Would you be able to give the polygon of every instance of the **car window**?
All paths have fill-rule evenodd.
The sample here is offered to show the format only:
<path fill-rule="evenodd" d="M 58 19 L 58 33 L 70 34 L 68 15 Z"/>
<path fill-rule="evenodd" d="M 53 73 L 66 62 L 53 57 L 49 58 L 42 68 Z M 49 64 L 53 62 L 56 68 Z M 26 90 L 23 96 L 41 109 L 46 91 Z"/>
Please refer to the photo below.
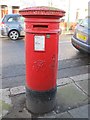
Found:
<path fill-rule="evenodd" d="M 90 30 L 90 17 L 88 20 L 88 27 Z"/>
<path fill-rule="evenodd" d="M 21 16 L 18 17 L 18 22 L 24 22 L 24 18 Z"/>
<path fill-rule="evenodd" d="M 82 19 L 79 19 L 75 22 L 78 24 L 80 24 L 82 21 Z"/>
<path fill-rule="evenodd" d="M 90 19 L 88 18 L 85 19 L 80 22 L 80 24 L 81 26 L 86 27 L 90 29 Z"/>
<path fill-rule="evenodd" d="M 8 19 L 8 22 L 14 22 L 14 17 L 13 19 L 12 17 Z"/>
<path fill-rule="evenodd" d="M 18 22 L 19 20 L 19 16 L 13 16 L 15 17 L 10 17 L 8 20 L 8 22 Z"/>

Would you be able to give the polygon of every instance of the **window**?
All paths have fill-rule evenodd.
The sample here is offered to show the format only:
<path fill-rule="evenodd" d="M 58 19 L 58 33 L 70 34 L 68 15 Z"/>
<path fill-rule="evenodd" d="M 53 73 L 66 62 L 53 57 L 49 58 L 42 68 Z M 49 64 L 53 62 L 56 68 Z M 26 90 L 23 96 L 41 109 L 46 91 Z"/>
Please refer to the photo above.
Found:
<path fill-rule="evenodd" d="M 10 17 L 8 20 L 8 22 L 24 22 L 24 18 L 21 16 L 13 16 L 15 17 Z"/>
<path fill-rule="evenodd" d="M 14 22 L 14 17 L 13 19 L 12 17 L 8 19 L 8 22 Z"/>
<path fill-rule="evenodd" d="M 19 22 L 24 22 L 24 18 L 21 16 L 19 16 L 18 19 Z"/>
<path fill-rule="evenodd" d="M 86 27 L 90 29 L 90 18 L 87 18 L 83 20 L 80 22 L 80 25 Z"/>

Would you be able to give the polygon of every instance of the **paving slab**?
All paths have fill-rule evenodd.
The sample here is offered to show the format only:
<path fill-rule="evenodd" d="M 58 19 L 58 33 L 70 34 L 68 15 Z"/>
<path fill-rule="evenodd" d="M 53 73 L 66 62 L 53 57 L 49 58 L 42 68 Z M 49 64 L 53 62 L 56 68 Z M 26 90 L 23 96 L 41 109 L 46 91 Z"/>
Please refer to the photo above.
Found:
<path fill-rule="evenodd" d="M 88 80 L 89 78 L 89 73 L 87 73 L 85 74 L 79 75 L 71 77 L 70 78 L 75 82 L 83 80 Z M 88 72 L 88 71 L 87 70 L 87 72 Z"/>
<path fill-rule="evenodd" d="M 81 81 L 74 83 L 83 90 L 81 91 L 83 91 L 88 95 L 90 96 L 88 84 L 88 80 L 85 80 Z"/>
<path fill-rule="evenodd" d="M 56 113 L 58 113 L 66 111 L 73 108 L 78 107 L 84 104 L 88 104 L 88 96 L 82 91 L 74 84 L 70 84 L 60 87 L 58 87 L 57 92 L 57 99 L 56 97 L 57 102 Z"/>
<path fill-rule="evenodd" d="M 70 113 L 66 112 L 58 114 L 45 114 L 44 116 L 40 116 L 37 118 L 51 118 L 49 119 L 54 118 L 73 118 Z"/>
<path fill-rule="evenodd" d="M 69 84 L 73 82 L 73 80 L 69 78 L 64 78 L 60 79 L 57 79 L 57 86 L 61 86 Z"/>
<path fill-rule="evenodd" d="M 2 89 L 2 78 L 0 73 L 0 89 Z M 0 70 L 1 72 L 1 68 Z"/>
<path fill-rule="evenodd" d="M 5 88 L 7 89 L 0 89 L 0 99 L 1 99 L 7 103 L 11 103 L 10 96 L 9 98 L 10 92 L 9 88 Z"/>
<path fill-rule="evenodd" d="M 63 112 L 65 113 L 57 114 L 56 113 L 55 118 L 74 118 L 67 112 Z"/>
<path fill-rule="evenodd" d="M 10 89 L 11 96 L 12 95 L 17 95 L 23 93 L 25 93 L 26 92 L 25 87 L 26 86 L 18 86 L 20 87 L 15 87 Z"/>
<path fill-rule="evenodd" d="M 89 117 L 88 114 L 88 105 L 84 105 L 86 106 L 78 107 L 80 108 L 73 109 L 69 111 L 68 111 L 73 117 L 74 118 L 88 118 Z M 89 106 L 90 106 L 90 105 L 89 104 Z"/>
<path fill-rule="evenodd" d="M 4 118 L 31 118 L 31 113 L 30 113 L 26 110 L 25 103 L 26 105 L 25 99 L 26 101 L 25 94 L 18 94 L 20 95 L 16 95 L 12 97 L 11 96 L 13 107 L 12 108 L 7 115 L 4 116 Z"/>
<path fill-rule="evenodd" d="M 4 89 L 0 89 L 0 118 L 1 118 L 7 114 L 12 106 L 12 104 L 10 96 L 9 97 L 10 93 L 9 88 L 6 89 L 2 90 Z"/>

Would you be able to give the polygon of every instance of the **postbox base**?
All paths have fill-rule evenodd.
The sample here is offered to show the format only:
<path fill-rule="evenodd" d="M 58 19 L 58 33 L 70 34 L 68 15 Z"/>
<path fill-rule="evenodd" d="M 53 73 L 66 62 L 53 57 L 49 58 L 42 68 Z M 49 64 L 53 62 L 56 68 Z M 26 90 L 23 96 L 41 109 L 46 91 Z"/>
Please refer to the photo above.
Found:
<path fill-rule="evenodd" d="M 33 113 L 40 114 L 44 113 L 49 112 L 54 109 L 54 108 L 56 104 L 56 100 L 55 97 L 56 99 L 56 94 L 57 88 L 55 88 L 51 90 L 43 92 L 39 92 L 31 90 L 26 87 L 26 106 L 28 110 L 29 111 Z"/>

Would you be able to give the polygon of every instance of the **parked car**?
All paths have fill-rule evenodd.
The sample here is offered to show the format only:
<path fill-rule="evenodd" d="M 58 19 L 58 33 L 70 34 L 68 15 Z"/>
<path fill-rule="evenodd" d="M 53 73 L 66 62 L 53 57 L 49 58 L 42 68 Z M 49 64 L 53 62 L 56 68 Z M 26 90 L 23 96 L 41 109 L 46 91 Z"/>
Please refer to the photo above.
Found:
<path fill-rule="evenodd" d="M 8 14 L 6 15 L 2 18 L 1 25 L 0 24 L 1 28 L 1 35 L 6 36 L 7 36 L 12 40 L 17 40 L 20 36 L 24 36 L 24 19 L 21 15 L 17 14 Z"/>
<path fill-rule="evenodd" d="M 77 49 L 81 51 L 85 51 L 84 52 L 90 53 L 90 17 L 87 17 L 81 21 L 76 27 L 75 32 L 71 39 L 72 45 Z"/>

